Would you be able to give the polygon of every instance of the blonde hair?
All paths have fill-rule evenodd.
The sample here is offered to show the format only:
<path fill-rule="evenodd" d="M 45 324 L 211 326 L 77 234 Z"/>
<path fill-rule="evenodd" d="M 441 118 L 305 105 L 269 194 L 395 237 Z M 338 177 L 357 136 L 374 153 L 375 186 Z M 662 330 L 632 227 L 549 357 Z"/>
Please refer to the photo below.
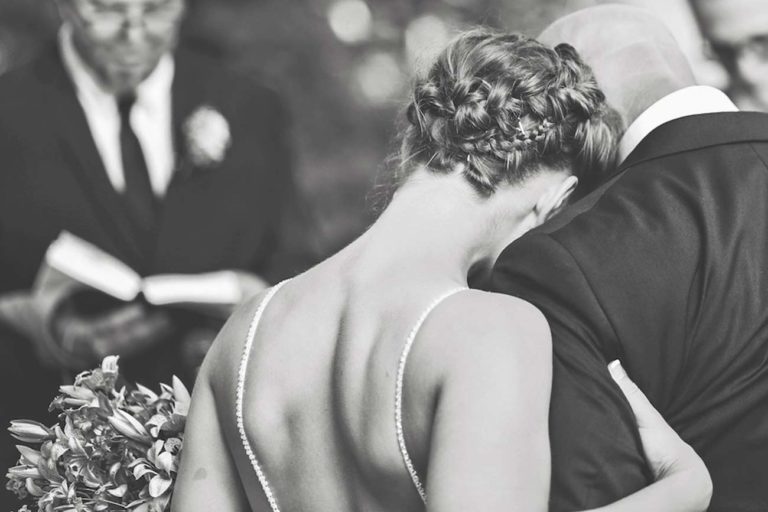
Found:
<path fill-rule="evenodd" d="M 552 49 L 524 35 L 497 33 L 483 28 L 463 33 L 450 43 L 424 77 L 416 82 L 406 111 L 407 125 L 402 137 L 396 181 L 403 182 L 417 166 L 425 166 L 433 172 L 451 172 L 461 168 L 465 177 L 480 194 L 489 195 L 502 183 L 520 183 L 546 166 L 571 172 L 588 186 L 598 183 L 616 164 L 616 149 L 622 128 L 620 116 L 608 106 L 592 72 L 570 45 L 562 44 Z"/>

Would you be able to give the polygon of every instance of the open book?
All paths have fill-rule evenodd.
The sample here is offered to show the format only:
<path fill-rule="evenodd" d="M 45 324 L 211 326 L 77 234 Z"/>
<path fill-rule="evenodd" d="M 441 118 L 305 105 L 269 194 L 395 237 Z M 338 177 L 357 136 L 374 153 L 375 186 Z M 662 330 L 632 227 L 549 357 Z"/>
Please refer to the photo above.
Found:
<path fill-rule="evenodd" d="M 65 231 L 48 247 L 45 257 L 47 279 L 53 274 L 59 273 L 123 301 L 130 301 L 142 294 L 149 303 L 157 305 L 182 304 L 201 304 L 224 305 L 236 304 L 242 300 L 242 291 L 236 276 L 232 271 L 222 271 L 199 274 L 163 274 L 143 278 L 123 262 L 90 243 L 70 233 Z"/>

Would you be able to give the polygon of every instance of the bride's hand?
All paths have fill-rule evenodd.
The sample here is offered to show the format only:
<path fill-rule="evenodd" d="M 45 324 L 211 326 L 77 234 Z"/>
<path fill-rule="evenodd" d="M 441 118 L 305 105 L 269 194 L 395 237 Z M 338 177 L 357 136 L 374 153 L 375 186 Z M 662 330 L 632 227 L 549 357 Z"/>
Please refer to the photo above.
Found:
<path fill-rule="evenodd" d="M 645 455 L 656 481 L 674 477 L 687 488 L 681 492 L 690 492 L 699 497 L 704 509 L 708 506 L 712 492 L 712 482 L 705 464 L 692 447 L 683 441 L 664 419 L 634 382 L 629 378 L 618 360 L 608 365 L 611 375 L 625 395 L 635 414 Z"/>

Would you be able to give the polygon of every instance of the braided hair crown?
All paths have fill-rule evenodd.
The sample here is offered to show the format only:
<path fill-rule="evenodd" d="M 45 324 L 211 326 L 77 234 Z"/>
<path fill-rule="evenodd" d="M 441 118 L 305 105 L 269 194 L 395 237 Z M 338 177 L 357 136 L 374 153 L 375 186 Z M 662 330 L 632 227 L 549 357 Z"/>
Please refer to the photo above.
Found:
<path fill-rule="evenodd" d="M 474 188 L 483 195 L 490 195 L 502 183 L 520 183 L 544 167 L 566 170 L 579 177 L 581 183 L 595 184 L 609 172 L 616 162 L 616 149 L 621 128 L 620 116 L 608 106 L 591 70 L 570 45 L 562 44 L 552 49 L 524 35 L 496 33 L 483 28 L 462 33 L 444 50 L 425 76 L 416 82 L 411 100 L 406 109 L 407 125 L 402 137 L 400 179 L 416 167 L 407 164 L 420 164 L 435 172 L 449 173 L 459 168 Z"/>

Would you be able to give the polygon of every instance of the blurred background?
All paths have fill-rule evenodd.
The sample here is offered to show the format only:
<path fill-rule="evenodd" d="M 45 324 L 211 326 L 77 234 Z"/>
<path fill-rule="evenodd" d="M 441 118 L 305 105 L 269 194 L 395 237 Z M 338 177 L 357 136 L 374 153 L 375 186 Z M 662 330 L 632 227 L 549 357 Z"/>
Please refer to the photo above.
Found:
<path fill-rule="evenodd" d="M 374 186 L 387 173 L 386 156 L 392 153 L 396 117 L 404 102 L 409 79 L 455 31 L 479 24 L 534 34 L 561 14 L 600 2 L 579 0 L 190 0 L 181 43 L 215 55 L 233 67 L 247 72 L 280 92 L 291 109 L 297 178 L 313 216 L 318 245 L 324 255 L 333 252 L 359 234 L 372 219 L 375 201 Z M 31 57 L 45 40 L 55 35 L 59 16 L 50 0 L 0 0 L 0 73 Z M 702 82 L 726 89 L 729 75 L 706 48 L 687 0 L 624 1 L 658 10 L 687 52 Z M 14 98 L 0 98 L 4 103 Z"/>

